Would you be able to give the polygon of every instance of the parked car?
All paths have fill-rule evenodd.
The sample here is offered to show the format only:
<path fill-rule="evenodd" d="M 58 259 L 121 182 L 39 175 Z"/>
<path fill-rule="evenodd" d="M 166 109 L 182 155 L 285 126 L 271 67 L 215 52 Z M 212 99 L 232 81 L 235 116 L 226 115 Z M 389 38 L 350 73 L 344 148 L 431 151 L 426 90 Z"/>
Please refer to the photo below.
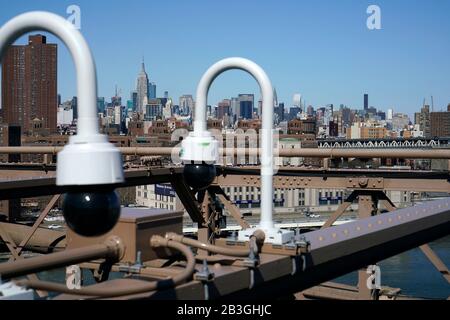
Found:
<path fill-rule="evenodd" d="M 50 229 L 59 229 L 63 227 L 60 225 L 54 224 L 49 225 L 47 228 Z"/>

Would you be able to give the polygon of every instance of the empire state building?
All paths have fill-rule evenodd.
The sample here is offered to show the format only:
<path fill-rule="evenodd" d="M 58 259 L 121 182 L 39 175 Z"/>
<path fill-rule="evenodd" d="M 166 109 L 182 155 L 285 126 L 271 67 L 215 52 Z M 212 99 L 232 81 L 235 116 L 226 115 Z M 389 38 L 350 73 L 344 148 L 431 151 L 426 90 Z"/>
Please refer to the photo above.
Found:
<path fill-rule="evenodd" d="M 137 96 L 137 107 L 136 111 L 141 114 L 145 112 L 144 107 L 145 109 L 144 102 L 146 101 L 150 98 L 149 93 L 149 79 L 147 74 L 145 70 L 145 65 L 143 60 L 141 67 L 141 71 L 138 75 L 136 88 Z"/>

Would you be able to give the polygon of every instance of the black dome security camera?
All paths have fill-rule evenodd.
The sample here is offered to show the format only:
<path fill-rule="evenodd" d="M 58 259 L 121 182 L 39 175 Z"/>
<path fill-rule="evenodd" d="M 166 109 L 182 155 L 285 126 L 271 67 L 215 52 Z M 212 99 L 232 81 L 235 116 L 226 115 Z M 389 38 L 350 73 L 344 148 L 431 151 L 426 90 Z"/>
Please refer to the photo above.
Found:
<path fill-rule="evenodd" d="M 65 195 L 63 203 L 63 213 L 67 226 L 76 233 L 82 236 L 91 237 L 100 236 L 107 233 L 115 226 L 119 219 L 121 206 L 117 192 L 111 188 L 91 188 L 93 187 L 82 190 L 78 189 L 73 189 Z"/>
<path fill-rule="evenodd" d="M 204 163 L 198 164 L 187 164 L 184 166 L 183 175 L 185 182 L 192 188 L 196 190 L 200 190 L 208 187 L 214 180 L 216 176 L 216 169 L 215 165 Z"/>

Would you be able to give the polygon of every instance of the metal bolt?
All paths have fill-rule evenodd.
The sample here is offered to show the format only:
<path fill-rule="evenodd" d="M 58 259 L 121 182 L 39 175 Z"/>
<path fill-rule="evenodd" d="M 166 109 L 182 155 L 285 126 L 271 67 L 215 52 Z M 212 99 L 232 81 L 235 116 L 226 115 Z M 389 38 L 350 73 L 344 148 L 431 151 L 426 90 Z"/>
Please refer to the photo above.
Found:
<path fill-rule="evenodd" d="M 360 178 L 359 180 L 359 184 L 361 187 L 365 187 L 367 186 L 369 181 L 368 178 Z"/>

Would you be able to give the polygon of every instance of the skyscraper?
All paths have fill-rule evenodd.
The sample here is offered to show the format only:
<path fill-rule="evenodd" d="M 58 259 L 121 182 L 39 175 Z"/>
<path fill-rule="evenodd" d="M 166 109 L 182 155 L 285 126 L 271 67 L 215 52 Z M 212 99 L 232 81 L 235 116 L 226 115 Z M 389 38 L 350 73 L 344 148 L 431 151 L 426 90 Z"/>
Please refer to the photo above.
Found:
<path fill-rule="evenodd" d="M 97 112 L 100 113 L 104 113 L 105 111 L 105 98 L 103 97 L 98 97 L 97 100 Z"/>
<path fill-rule="evenodd" d="M 252 94 L 239 94 L 238 99 L 239 99 L 240 111 L 240 118 L 245 119 L 252 119 L 253 115 L 254 105 L 254 95 Z"/>
<path fill-rule="evenodd" d="M 431 133 L 431 119 L 430 106 L 428 105 L 424 105 L 421 110 L 420 112 L 415 113 L 415 124 L 419 125 L 420 126 L 420 130 L 423 131 L 424 137 L 429 138 L 432 136 Z"/>
<path fill-rule="evenodd" d="M 137 96 L 137 105 L 136 110 L 139 114 L 144 112 L 144 100 L 145 98 L 149 99 L 149 92 L 150 94 L 149 85 L 149 79 L 147 74 L 145 70 L 145 66 L 144 61 L 142 61 L 140 73 L 138 75 L 136 88 Z"/>
<path fill-rule="evenodd" d="M 284 103 L 280 102 L 282 103 L 279 103 L 277 107 L 275 108 L 277 116 L 278 116 L 278 121 L 284 121 L 284 117 L 285 109 Z"/>
<path fill-rule="evenodd" d="M 179 102 L 179 106 L 181 115 L 185 116 L 190 115 L 194 107 L 194 101 L 192 95 L 184 95 L 180 97 Z"/>
<path fill-rule="evenodd" d="M 45 36 L 38 34 L 29 36 L 28 45 L 20 45 L 10 46 L 5 55 L 2 65 L 2 104 L 4 111 L 4 121 L 9 124 L 18 125 L 22 127 L 22 132 L 28 132 L 31 128 L 31 121 L 37 118 L 42 121 L 44 127 L 52 132 L 56 131 L 57 113 L 57 44 L 47 44 L 47 40 Z"/>
<path fill-rule="evenodd" d="M 239 99 L 234 97 L 232 98 L 231 99 L 230 105 L 231 109 L 231 113 L 233 117 L 233 123 L 236 122 L 240 115 L 240 106 Z"/>
<path fill-rule="evenodd" d="M 274 101 L 273 103 L 274 107 L 278 107 L 279 103 L 278 105 L 278 98 L 276 90 L 276 89 L 274 86 L 273 93 L 273 97 Z M 261 111 L 258 113 L 261 114 Z"/>
<path fill-rule="evenodd" d="M 364 94 L 364 110 L 366 110 L 366 112 L 369 108 L 369 99 L 368 94 Z"/>
<path fill-rule="evenodd" d="M 387 112 L 387 119 L 388 121 L 392 121 L 393 119 L 394 113 L 393 109 L 388 109 Z"/>
<path fill-rule="evenodd" d="M 294 93 L 293 100 L 293 106 L 296 107 L 301 108 L 301 99 L 302 97 L 300 93 L 296 93 L 295 95 Z"/>
<path fill-rule="evenodd" d="M 230 108 L 231 100 L 227 99 L 225 99 L 221 102 L 219 102 L 217 112 L 217 119 L 221 120 L 225 118 L 224 117 L 229 115 L 230 113 Z"/>
<path fill-rule="evenodd" d="M 138 99 L 138 95 L 137 91 L 132 91 L 131 94 L 131 98 L 130 96 L 133 105 L 132 110 L 135 111 L 137 110 L 138 101 L 137 101 Z"/>
<path fill-rule="evenodd" d="M 73 120 L 78 119 L 78 100 L 76 96 L 74 96 L 71 101 L 71 107 L 73 111 Z"/>
<path fill-rule="evenodd" d="M 156 99 L 156 83 L 152 82 L 151 84 L 150 82 L 149 89 L 149 99 Z"/>
<path fill-rule="evenodd" d="M 435 112 L 431 112 L 430 114 L 431 136 L 432 137 L 450 137 L 450 103 L 447 107 L 447 111 Z"/>

